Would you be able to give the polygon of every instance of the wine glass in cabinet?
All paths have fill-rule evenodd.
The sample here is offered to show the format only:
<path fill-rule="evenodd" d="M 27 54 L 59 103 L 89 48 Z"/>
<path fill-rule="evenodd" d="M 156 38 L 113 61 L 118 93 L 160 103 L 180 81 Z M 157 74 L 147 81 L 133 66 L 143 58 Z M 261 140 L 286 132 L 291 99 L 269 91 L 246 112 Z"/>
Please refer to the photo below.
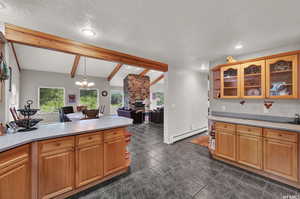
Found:
<path fill-rule="evenodd" d="M 292 56 L 288 56 L 271 59 L 267 59 L 266 62 L 266 94 L 268 98 L 297 98 L 298 96 L 298 55 L 290 55 Z"/>
<path fill-rule="evenodd" d="M 222 67 L 221 70 L 221 98 L 239 98 L 240 96 L 240 65 L 234 65 L 232 66 Z"/>
<path fill-rule="evenodd" d="M 261 60 L 263 61 L 252 62 L 246 63 L 241 65 L 241 97 L 244 98 L 256 99 L 257 98 L 265 98 L 265 60 Z"/>

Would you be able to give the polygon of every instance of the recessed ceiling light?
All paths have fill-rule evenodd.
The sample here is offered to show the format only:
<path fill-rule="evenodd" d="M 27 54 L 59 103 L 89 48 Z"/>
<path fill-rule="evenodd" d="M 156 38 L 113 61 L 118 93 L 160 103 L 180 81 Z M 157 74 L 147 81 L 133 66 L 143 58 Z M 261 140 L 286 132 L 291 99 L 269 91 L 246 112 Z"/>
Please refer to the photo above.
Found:
<path fill-rule="evenodd" d="M 204 71 L 208 69 L 206 67 L 203 63 L 200 68 L 200 70 Z"/>
<path fill-rule="evenodd" d="M 235 46 L 235 49 L 239 50 L 237 49 L 242 49 L 243 47 L 243 45 L 242 44 L 238 44 Z"/>
<path fill-rule="evenodd" d="M 85 28 L 87 29 L 82 29 L 81 32 L 85 35 L 91 37 L 95 36 L 96 34 L 93 30 L 89 29 Z"/>
<path fill-rule="evenodd" d="M 1 1 L 0 3 L 0 9 L 4 9 L 5 7 L 5 6 Z"/>

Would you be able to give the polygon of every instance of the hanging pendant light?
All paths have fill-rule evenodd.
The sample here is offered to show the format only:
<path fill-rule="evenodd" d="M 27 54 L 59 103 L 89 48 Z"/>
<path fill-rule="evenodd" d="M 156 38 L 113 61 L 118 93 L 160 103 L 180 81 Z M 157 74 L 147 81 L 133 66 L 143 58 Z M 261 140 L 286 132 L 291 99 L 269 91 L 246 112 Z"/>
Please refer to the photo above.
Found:
<path fill-rule="evenodd" d="M 89 88 L 94 86 L 96 84 L 93 82 L 88 82 L 87 80 L 86 65 L 86 57 L 84 57 L 84 77 L 82 81 L 77 81 L 74 83 L 82 88 Z"/>

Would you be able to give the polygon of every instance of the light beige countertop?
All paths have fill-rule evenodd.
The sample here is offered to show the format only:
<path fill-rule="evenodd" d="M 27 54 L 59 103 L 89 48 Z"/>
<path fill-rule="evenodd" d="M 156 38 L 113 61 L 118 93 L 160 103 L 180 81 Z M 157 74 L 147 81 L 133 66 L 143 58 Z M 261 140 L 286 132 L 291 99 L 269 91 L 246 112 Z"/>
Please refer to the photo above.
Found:
<path fill-rule="evenodd" d="M 291 131 L 300 133 L 300 125 L 298 125 L 286 123 L 272 122 L 255 120 L 241 119 L 230 117 L 225 117 L 215 116 L 209 115 L 208 118 L 209 120 L 225 122 L 229 123 L 246 125 L 259 127 L 276 129 L 281 130 Z"/>
<path fill-rule="evenodd" d="M 128 126 L 132 124 L 133 120 L 128 118 L 115 116 L 103 116 L 98 119 L 82 120 L 73 122 L 59 123 L 43 125 L 38 125 L 38 129 L 28 132 L 19 132 L 12 134 L 6 134 L 0 137 L 0 152 L 13 148 L 18 146 L 36 141 L 60 137 L 69 136 L 86 133 L 98 131 L 115 128 Z"/>

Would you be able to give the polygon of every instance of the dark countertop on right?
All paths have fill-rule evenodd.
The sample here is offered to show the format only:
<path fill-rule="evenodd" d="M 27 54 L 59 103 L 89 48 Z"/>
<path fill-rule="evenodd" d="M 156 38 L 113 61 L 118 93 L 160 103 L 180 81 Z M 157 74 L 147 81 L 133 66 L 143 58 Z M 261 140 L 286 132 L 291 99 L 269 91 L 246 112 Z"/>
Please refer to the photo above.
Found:
<path fill-rule="evenodd" d="M 219 116 L 209 115 L 208 118 L 208 120 L 218 121 L 223 122 L 246 125 L 259 127 L 275 129 L 289 131 L 296 132 L 300 133 L 300 125 L 286 123 L 276 122 L 264 121 L 249 119 L 241 119 L 228 116 Z"/>

